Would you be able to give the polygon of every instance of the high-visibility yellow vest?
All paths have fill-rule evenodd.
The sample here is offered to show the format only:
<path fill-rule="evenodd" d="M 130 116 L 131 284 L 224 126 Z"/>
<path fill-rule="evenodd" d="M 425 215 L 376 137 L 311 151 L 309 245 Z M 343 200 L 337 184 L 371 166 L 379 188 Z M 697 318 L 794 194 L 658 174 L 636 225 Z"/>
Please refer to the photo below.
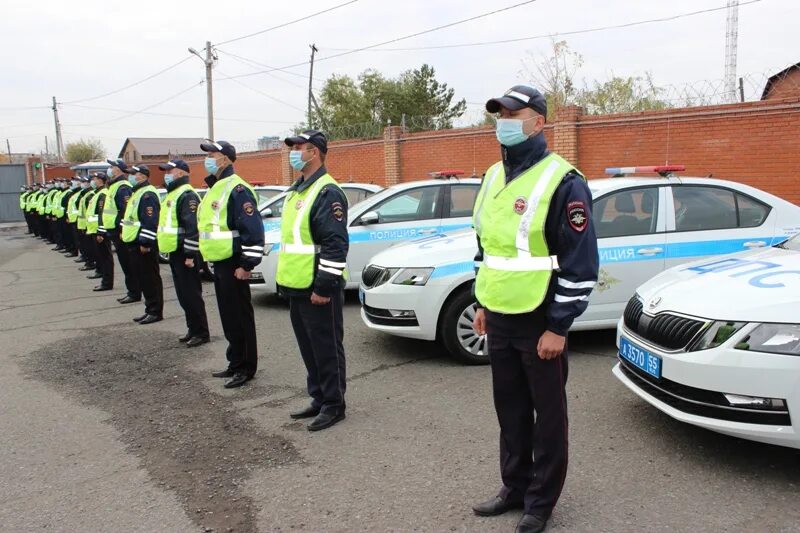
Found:
<path fill-rule="evenodd" d="M 498 162 L 487 172 L 476 200 L 472 222 L 483 248 L 483 261 L 479 268 L 476 281 L 476 296 L 480 303 L 491 311 L 508 314 L 519 314 L 535 310 L 544 301 L 553 271 L 558 269 L 557 257 L 550 253 L 545 237 L 545 223 L 553 195 L 566 174 L 576 169 L 557 154 L 551 154 L 506 185 L 503 162 Z"/>
<path fill-rule="evenodd" d="M 38 199 L 36 208 L 39 215 L 46 215 L 46 208 L 47 192 L 42 191 Z"/>
<path fill-rule="evenodd" d="M 86 230 L 87 234 L 98 234 L 100 215 L 97 214 L 97 205 L 101 197 L 106 199 L 104 203 L 107 203 L 110 198 L 108 189 L 104 188 L 95 193 L 88 204 L 87 213 L 87 226 Z"/>
<path fill-rule="evenodd" d="M 142 198 L 147 192 L 151 192 L 157 196 L 158 194 L 156 189 L 153 185 L 149 184 L 136 190 L 133 194 L 128 202 L 124 216 L 122 220 L 122 224 L 121 241 L 128 243 L 134 242 L 137 238 L 141 228 L 141 223 L 139 219 L 139 212 L 138 207 Z"/>
<path fill-rule="evenodd" d="M 61 191 L 57 189 L 53 189 L 47 193 L 47 198 L 45 204 L 45 214 L 53 216 L 54 215 L 53 211 L 55 202 L 55 196 Z"/>
<path fill-rule="evenodd" d="M 26 201 L 28 196 L 30 195 L 31 191 L 24 191 L 20 194 L 19 203 L 20 209 L 24 211 L 26 208 L 27 203 Z"/>
<path fill-rule="evenodd" d="M 79 190 L 75 190 L 70 198 L 69 198 L 67 206 L 67 219 L 69 223 L 76 223 L 79 213 L 79 209 L 78 202 L 81 191 Z"/>
<path fill-rule="evenodd" d="M 40 191 L 33 191 L 32 194 L 27 197 L 26 202 L 26 209 L 29 213 L 35 211 L 38 203 L 38 199 L 40 195 Z"/>
<path fill-rule="evenodd" d="M 116 220 L 119 213 L 115 200 L 118 190 L 123 187 L 131 189 L 130 183 L 125 180 L 115 182 L 107 188 L 108 199 L 104 202 L 104 206 L 100 222 L 103 228 L 108 231 L 112 231 L 116 230 Z"/>
<path fill-rule="evenodd" d="M 253 187 L 237 175 L 234 174 L 228 177 L 217 181 L 204 197 L 198 209 L 199 248 L 202 255 L 206 261 L 220 261 L 233 257 L 233 248 L 234 238 L 239 236 L 238 231 L 230 229 L 227 224 L 227 212 L 230 195 L 234 187 L 241 185 L 246 187 L 255 195 Z"/>
<path fill-rule="evenodd" d="M 279 286 L 296 289 L 307 289 L 313 285 L 315 261 L 316 255 L 319 251 L 319 247 L 313 240 L 310 225 L 310 216 L 311 208 L 323 187 L 330 185 L 339 187 L 337 182 L 328 173 L 318 178 L 315 183 L 302 192 L 292 191 L 285 197 L 281 223 L 281 245 L 279 253 L 276 280 Z M 331 264 L 326 267 L 343 273 L 347 264 Z"/>
<path fill-rule="evenodd" d="M 88 206 L 91 199 L 95 194 L 95 190 L 89 190 L 80 197 L 79 203 L 79 213 L 77 219 L 77 229 L 86 231 L 87 227 L 87 216 Z"/>
<path fill-rule="evenodd" d="M 157 236 L 159 251 L 165 253 L 173 252 L 177 250 L 179 241 L 179 234 L 183 232 L 183 228 L 179 227 L 177 206 L 180 198 L 185 192 L 190 192 L 196 196 L 194 188 L 189 184 L 184 184 L 169 192 L 162 202 L 159 218 L 159 224 Z"/>

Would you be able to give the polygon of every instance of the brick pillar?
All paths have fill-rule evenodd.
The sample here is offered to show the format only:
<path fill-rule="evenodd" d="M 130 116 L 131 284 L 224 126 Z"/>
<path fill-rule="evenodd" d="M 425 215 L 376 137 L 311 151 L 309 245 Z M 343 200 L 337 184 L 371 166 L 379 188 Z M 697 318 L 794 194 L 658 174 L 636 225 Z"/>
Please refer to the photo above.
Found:
<path fill-rule="evenodd" d="M 577 167 L 579 163 L 577 127 L 579 120 L 583 113 L 583 109 L 579 106 L 567 106 L 557 109 L 554 126 L 554 139 L 552 150 Z"/>
<path fill-rule="evenodd" d="M 384 164 L 385 186 L 388 187 L 396 184 L 400 182 L 400 140 L 402 129 L 398 126 L 389 126 L 384 129 Z"/>
<path fill-rule="evenodd" d="M 281 149 L 281 180 L 280 184 L 283 185 L 289 186 L 293 184 L 295 180 L 294 175 L 294 170 L 291 166 L 289 162 L 289 156 L 290 148 L 285 145 Z"/>

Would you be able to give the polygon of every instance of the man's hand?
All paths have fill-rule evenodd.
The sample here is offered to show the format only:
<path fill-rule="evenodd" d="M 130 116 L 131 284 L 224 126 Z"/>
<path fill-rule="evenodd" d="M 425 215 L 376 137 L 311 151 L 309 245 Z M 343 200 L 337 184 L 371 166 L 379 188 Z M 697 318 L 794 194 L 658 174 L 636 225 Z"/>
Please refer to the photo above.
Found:
<path fill-rule="evenodd" d="M 543 335 L 540 337 L 537 349 L 540 359 L 549 360 L 554 359 L 560 355 L 561 355 L 564 350 L 566 338 L 549 331 L 545 331 Z"/>
<path fill-rule="evenodd" d="M 190 258 L 186 258 L 184 263 L 187 268 L 194 268 L 195 265 L 194 260 L 195 259 Z"/>
<path fill-rule="evenodd" d="M 102 236 L 97 235 L 96 237 L 96 241 L 99 243 L 102 243 L 104 239 Z"/>
<path fill-rule="evenodd" d="M 140 251 L 142 254 L 146 254 L 150 252 L 151 250 L 150 248 L 143 246 L 140 245 Z"/>
<path fill-rule="evenodd" d="M 239 267 L 234 272 L 234 276 L 236 279 L 244 281 L 250 279 L 251 275 L 251 272 L 244 269 L 245 268 Z"/>
<path fill-rule="evenodd" d="M 329 303 L 331 299 L 330 297 L 325 297 L 317 295 L 316 293 L 312 292 L 312 294 L 310 298 L 312 304 L 315 305 L 325 305 Z"/>
<path fill-rule="evenodd" d="M 482 336 L 486 334 L 486 323 L 485 310 L 482 308 L 478 308 L 476 312 L 473 322 L 473 327 L 478 335 Z"/>

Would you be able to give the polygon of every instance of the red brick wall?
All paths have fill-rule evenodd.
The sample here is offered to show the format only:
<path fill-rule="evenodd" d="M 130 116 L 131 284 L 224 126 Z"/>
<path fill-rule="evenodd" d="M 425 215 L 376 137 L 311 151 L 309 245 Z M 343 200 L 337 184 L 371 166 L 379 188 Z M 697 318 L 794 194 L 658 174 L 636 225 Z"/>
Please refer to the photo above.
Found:
<path fill-rule="evenodd" d="M 791 98 L 800 96 L 800 68 L 794 68 L 785 76 L 779 80 L 775 81 L 772 85 L 766 99 L 770 100 Z"/>

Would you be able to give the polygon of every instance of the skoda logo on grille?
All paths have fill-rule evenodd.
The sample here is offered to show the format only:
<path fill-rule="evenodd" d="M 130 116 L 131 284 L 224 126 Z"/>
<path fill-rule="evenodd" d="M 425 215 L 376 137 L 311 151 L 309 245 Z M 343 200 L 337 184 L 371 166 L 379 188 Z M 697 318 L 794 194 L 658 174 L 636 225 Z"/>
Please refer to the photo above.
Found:
<path fill-rule="evenodd" d="M 660 303 L 661 303 L 662 299 L 660 296 L 652 299 L 649 303 L 649 309 L 652 310 L 656 308 Z"/>

